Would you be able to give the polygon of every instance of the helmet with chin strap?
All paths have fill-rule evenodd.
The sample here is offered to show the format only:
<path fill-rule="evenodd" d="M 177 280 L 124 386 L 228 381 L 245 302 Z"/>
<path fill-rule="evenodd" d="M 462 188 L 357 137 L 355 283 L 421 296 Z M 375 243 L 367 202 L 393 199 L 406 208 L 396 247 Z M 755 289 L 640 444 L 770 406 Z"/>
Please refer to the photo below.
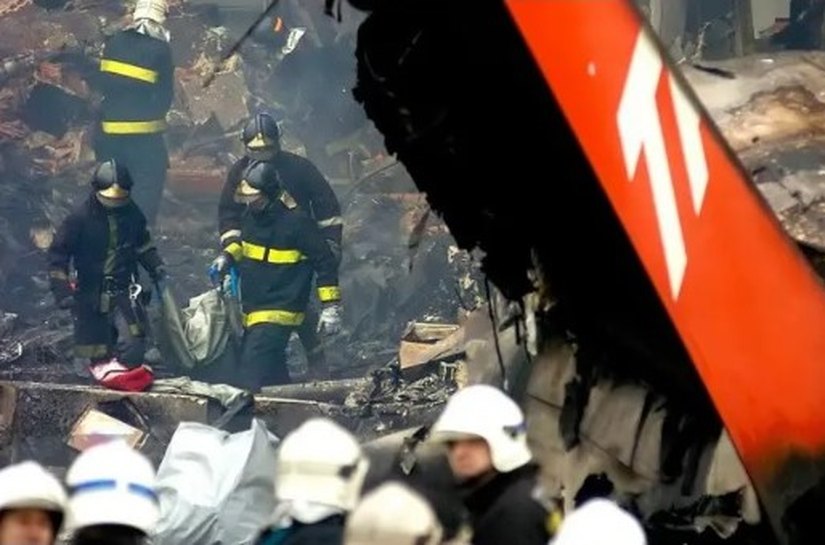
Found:
<path fill-rule="evenodd" d="M 126 199 L 129 195 L 133 185 L 133 181 L 128 170 L 125 166 L 113 159 L 110 159 L 99 164 L 94 173 L 91 184 L 96 193 L 101 197 L 114 201 L 118 201 Z"/>
<path fill-rule="evenodd" d="M 248 156 L 253 159 L 258 160 L 270 160 L 275 157 L 280 150 L 280 131 L 276 121 L 272 116 L 266 113 L 257 113 L 247 122 L 243 129 L 242 136 L 242 140 Z"/>

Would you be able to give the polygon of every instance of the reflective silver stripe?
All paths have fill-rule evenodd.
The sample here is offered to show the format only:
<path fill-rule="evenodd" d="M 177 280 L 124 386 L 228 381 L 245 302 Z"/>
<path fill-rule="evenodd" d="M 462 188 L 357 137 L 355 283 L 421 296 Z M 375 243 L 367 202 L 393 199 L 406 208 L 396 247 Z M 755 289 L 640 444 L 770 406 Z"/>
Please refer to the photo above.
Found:
<path fill-rule="evenodd" d="M 229 230 L 220 235 L 220 242 L 224 242 L 228 239 L 234 237 L 240 238 L 242 234 L 241 230 L 235 229 L 231 230 Z"/>
<path fill-rule="evenodd" d="M 341 216 L 334 216 L 324 220 L 318 221 L 318 226 L 321 228 L 325 228 L 327 227 L 343 225 L 343 220 Z"/>

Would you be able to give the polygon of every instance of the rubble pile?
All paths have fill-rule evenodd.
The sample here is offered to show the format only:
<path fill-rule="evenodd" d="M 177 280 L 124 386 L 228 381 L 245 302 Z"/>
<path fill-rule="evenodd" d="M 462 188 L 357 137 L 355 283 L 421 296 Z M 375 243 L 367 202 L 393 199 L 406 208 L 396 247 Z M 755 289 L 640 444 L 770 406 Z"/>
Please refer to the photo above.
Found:
<path fill-rule="evenodd" d="M 251 110 L 262 107 L 276 114 L 282 128 L 284 149 L 310 157 L 332 183 L 344 210 L 345 238 L 342 271 L 347 339 L 336 353 L 336 376 L 360 376 L 366 368 L 384 365 L 396 354 L 399 336 L 412 321 L 457 322 L 460 309 L 472 310 L 482 301 L 475 261 L 456 247 L 444 224 L 432 213 L 402 165 L 386 154 L 380 136 L 349 94 L 355 75 L 354 31 L 361 19 L 350 9 L 341 23 L 298 2 L 286 0 L 280 8 L 305 29 L 300 46 L 276 63 L 251 41 L 227 58 L 227 52 L 257 13 L 249 10 L 243 17 L 214 5 L 171 3 L 167 21 L 176 71 L 175 99 L 168 117 L 167 143 L 170 155 L 166 192 L 154 235 L 173 280 L 174 289 L 181 302 L 208 289 L 206 270 L 217 249 L 217 199 L 230 165 L 242 152 L 239 130 Z M 54 312 L 43 258 L 58 224 L 85 193 L 95 159 L 93 149 L 100 96 L 95 87 L 103 37 L 128 23 L 131 6 L 109 0 L 81 1 L 68 4 L 10 3 L 0 10 L 0 82 L 0 251 L 0 308 L 20 315 L 11 334 L 5 336 L 3 353 L 15 354 L 18 346 L 24 349 L 13 365 L 5 358 L 0 372 L 4 378 L 73 382 L 81 379 L 82 370 L 69 367 L 69 314 Z M 48 350 L 41 351 L 38 339 L 54 339 Z"/>
<path fill-rule="evenodd" d="M 825 251 L 825 183 L 823 144 L 825 140 L 825 104 L 822 90 L 825 85 L 825 53 L 818 51 L 763 54 L 715 62 L 708 65 L 732 76 L 722 77 L 688 67 L 682 69 L 699 97 L 753 178 L 754 182 L 790 235 L 805 249 L 816 268 L 822 274 L 821 261 Z"/>

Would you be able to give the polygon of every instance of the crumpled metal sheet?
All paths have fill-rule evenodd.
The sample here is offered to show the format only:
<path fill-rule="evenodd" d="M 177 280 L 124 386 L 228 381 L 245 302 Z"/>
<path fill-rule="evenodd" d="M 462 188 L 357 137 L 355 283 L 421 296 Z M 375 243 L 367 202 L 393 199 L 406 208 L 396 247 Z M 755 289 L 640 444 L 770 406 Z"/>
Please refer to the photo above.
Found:
<path fill-rule="evenodd" d="M 825 143 L 825 52 L 786 52 L 759 55 L 702 64 L 734 74 L 734 78 L 725 78 L 684 65 L 683 72 L 726 139 L 753 177 L 760 191 L 790 236 L 798 242 L 825 253 L 825 168 L 825 154 L 822 150 Z"/>

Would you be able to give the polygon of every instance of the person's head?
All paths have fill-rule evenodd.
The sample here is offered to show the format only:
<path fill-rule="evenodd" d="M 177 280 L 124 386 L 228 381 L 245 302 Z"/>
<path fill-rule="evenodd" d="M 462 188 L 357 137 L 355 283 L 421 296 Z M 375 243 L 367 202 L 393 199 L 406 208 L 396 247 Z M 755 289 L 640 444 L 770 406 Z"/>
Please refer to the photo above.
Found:
<path fill-rule="evenodd" d="M 109 159 L 99 164 L 95 170 L 92 178 L 91 185 L 99 202 L 105 206 L 111 208 L 116 208 L 124 205 L 129 202 L 131 189 L 133 185 L 133 180 L 127 168 L 122 163 L 118 162 L 113 159 Z"/>
<path fill-rule="evenodd" d="M 344 545 L 437 545 L 441 543 L 444 532 L 433 510 L 424 498 L 407 486 L 399 482 L 388 482 L 365 495 L 347 519 L 345 531 Z"/>
<path fill-rule="evenodd" d="M 168 11 L 168 6 L 166 0 L 137 0 L 132 19 L 136 22 L 147 20 L 161 25 L 165 22 Z"/>
<path fill-rule="evenodd" d="M 66 495 L 62 486 L 56 478 L 35 462 L 28 461 L 8 466 L 0 471 L 0 545 L 53 545 L 62 525 L 66 503 Z"/>
<path fill-rule="evenodd" d="M 280 144 L 280 131 L 276 121 L 272 116 L 266 113 L 256 113 L 247 122 L 242 131 L 242 140 L 248 157 L 257 161 L 271 161 L 277 156 L 281 149 Z"/>
<path fill-rule="evenodd" d="M 507 473 L 527 464 L 533 459 L 527 443 L 525 419 L 523 413 L 516 403 L 500 390 L 489 385 L 471 385 L 460 390 L 451 397 L 432 430 L 432 439 L 447 444 L 449 463 L 456 478 L 461 481 L 471 480 L 493 472 Z"/>
<path fill-rule="evenodd" d="M 80 454 L 69 468 L 66 479 L 69 492 L 69 514 L 68 525 L 78 536 L 87 538 L 89 543 L 101 540 L 100 536 L 122 543 L 134 542 L 133 536 L 150 535 L 159 519 L 159 502 L 155 487 L 155 471 L 151 462 L 143 455 L 131 448 L 123 440 L 115 440 L 91 447 Z"/>
<path fill-rule="evenodd" d="M 243 171 L 241 180 L 236 189 L 234 199 L 237 203 L 246 205 L 253 210 L 262 210 L 267 204 L 277 197 L 282 188 L 277 169 L 271 163 L 262 161 L 252 161 Z"/>
<path fill-rule="evenodd" d="M 277 501 L 308 507 L 305 511 L 309 517 L 302 517 L 298 510 L 293 511 L 301 522 L 313 523 L 335 512 L 343 514 L 353 509 L 357 502 L 369 465 L 368 461 L 356 439 L 346 430 L 328 418 L 311 418 L 285 437 L 278 449 L 275 493 Z"/>
<path fill-rule="evenodd" d="M 557 535 L 550 545 L 577 545 L 585 543 L 589 545 L 647 545 L 646 537 L 642 526 L 635 518 L 607 499 L 592 499 L 571 513 L 564 520 Z"/>
<path fill-rule="evenodd" d="M 110 525 L 106 524 L 85 527 L 77 530 L 72 537 L 72 545 L 144 545 L 147 540 L 146 534 L 142 531 L 130 526 L 120 525 L 116 524 Z"/>

